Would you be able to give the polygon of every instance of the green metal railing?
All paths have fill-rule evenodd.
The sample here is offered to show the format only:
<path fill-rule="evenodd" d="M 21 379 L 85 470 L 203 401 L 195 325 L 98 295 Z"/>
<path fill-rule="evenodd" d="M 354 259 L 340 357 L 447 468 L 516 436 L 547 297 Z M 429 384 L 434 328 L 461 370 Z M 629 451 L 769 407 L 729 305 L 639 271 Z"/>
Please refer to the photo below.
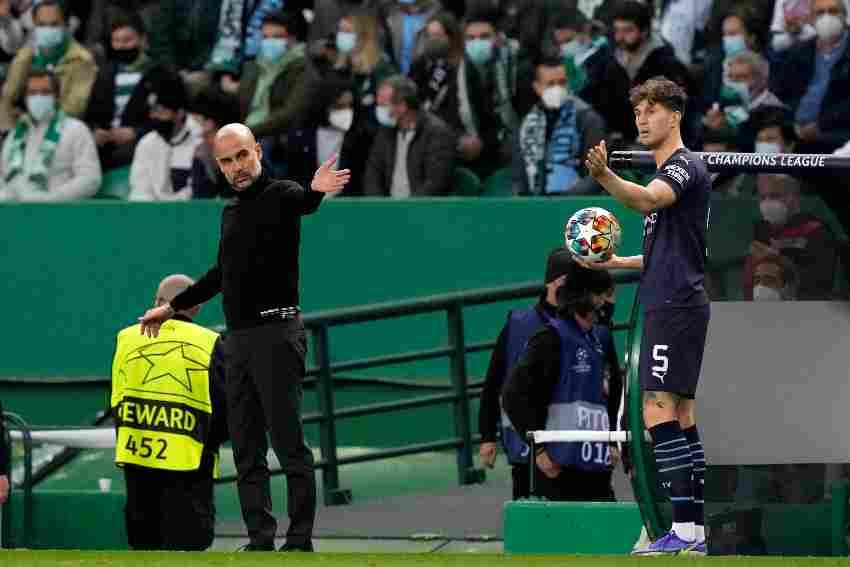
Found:
<path fill-rule="evenodd" d="M 32 441 L 29 426 L 25 420 L 16 414 L 9 412 L 4 412 L 0 417 L 9 427 L 5 428 L 6 436 L 6 447 L 11 451 L 12 444 L 9 432 L 10 427 L 21 431 L 23 447 L 23 479 L 21 483 L 23 491 L 22 524 L 22 532 L 20 540 L 16 541 L 16 546 L 26 548 L 29 544 L 29 538 L 32 531 L 33 472 L 32 453 Z M 14 480 L 10 466 L 9 480 L 10 484 L 10 499 L 6 505 L 0 506 L 2 513 L 2 535 L 0 535 L 0 547 L 7 547 L 11 539 L 12 524 L 11 519 L 11 492 Z"/>
<path fill-rule="evenodd" d="M 315 366 L 307 370 L 304 386 L 315 386 L 319 411 L 303 415 L 304 424 L 318 423 L 319 427 L 319 445 L 321 456 L 314 466 L 322 470 L 325 505 L 343 504 L 351 501 L 350 491 L 340 487 L 339 467 L 343 465 L 449 449 L 456 449 L 456 464 L 459 485 L 483 482 L 485 471 L 474 468 L 473 447 L 480 437 L 473 434 L 469 403 L 473 399 L 480 397 L 482 382 L 469 382 L 466 358 L 468 354 L 489 350 L 495 346 L 495 340 L 466 344 L 463 308 L 538 296 L 543 290 L 542 284 L 530 282 L 511 286 L 437 295 L 408 300 L 317 312 L 304 316 L 305 327 L 312 336 Z M 336 430 L 337 420 L 451 403 L 453 407 L 454 436 L 450 438 L 383 449 L 342 457 L 338 455 Z M 450 362 L 451 392 L 425 395 L 408 399 L 336 409 L 334 395 L 334 375 L 338 373 L 448 357 Z M 440 312 L 445 313 L 447 344 L 440 347 L 339 362 L 333 362 L 329 328 L 378 320 Z M 638 281 L 639 274 L 631 272 L 614 273 L 617 283 L 633 283 Z M 217 482 L 231 482 L 236 479 L 233 475 L 220 478 Z M 627 329 L 631 322 L 625 326 L 617 326 L 618 330 Z M 274 470 L 271 474 L 281 474 L 282 470 Z"/>

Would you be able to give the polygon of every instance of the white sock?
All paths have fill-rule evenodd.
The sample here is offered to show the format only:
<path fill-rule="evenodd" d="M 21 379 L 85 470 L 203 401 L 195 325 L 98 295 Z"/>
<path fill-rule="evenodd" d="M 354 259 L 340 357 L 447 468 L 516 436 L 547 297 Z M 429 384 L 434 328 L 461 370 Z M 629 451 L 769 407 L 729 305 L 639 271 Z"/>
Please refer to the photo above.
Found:
<path fill-rule="evenodd" d="M 672 529 L 680 539 L 690 542 L 695 540 L 695 526 L 694 522 L 678 523 L 673 522 L 671 530 Z"/>
<path fill-rule="evenodd" d="M 703 525 L 695 524 L 694 527 L 695 540 L 698 542 L 702 542 L 706 540 L 705 533 L 705 526 Z"/>

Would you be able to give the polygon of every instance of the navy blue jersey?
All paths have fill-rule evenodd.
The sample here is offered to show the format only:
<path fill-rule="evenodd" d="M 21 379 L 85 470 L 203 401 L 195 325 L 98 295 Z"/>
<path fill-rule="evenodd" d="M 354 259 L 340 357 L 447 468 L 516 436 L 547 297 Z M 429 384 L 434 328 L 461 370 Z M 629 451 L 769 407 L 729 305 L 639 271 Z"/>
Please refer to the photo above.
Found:
<path fill-rule="evenodd" d="M 653 179 L 658 179 L 669 185 L 676 193 L 677 199 L 671 206 L 654 211 L 644 218 L 643 260 L 644 267 L 640 289 L 640 299 L 644 309 L 649 310 L 664 307 L 696 306 L 706 304 L 708 300 L 704 287 L 705 268 L 707 259 L 707 231 L 710 208 L 711 179 L 702 160 L 685 148 L 680 148 L 658 169 Z"/>

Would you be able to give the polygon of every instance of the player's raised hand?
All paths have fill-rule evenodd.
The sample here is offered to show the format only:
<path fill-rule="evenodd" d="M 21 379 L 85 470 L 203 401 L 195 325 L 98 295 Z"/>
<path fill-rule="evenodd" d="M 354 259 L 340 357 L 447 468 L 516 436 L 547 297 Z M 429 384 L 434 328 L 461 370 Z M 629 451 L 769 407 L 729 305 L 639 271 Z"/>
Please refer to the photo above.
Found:
<path fill-rule="evenodd" d="M 331 193 L 339 191 L 347 184 L 351 177 L 351 173 L 349 169 L 339 170 L 332 169 L 338 158 L 338 154 L 334 154 L 318 168 L 311 183 L 311 188 L 315 191 L 325 193 Z"/>
<path fill-rule="evenodd" d="M 585 268 L 590 269 L 598 270 L 617 269 L 623 267 L 622 257 L 615 255 L 610 256 L 612 257 L 606 261 L 592 262 L 586 261 L 574 256 L 576 263 Z"/>
<path fill-rule="evenodd" d="M 604 140 L 597 145 L 591 148 L 588 152 L 585 164 L 590 174 L 594 179 L 598 179 L 603 176 L 608 172 L 608 164 L 607 147 Z"/>

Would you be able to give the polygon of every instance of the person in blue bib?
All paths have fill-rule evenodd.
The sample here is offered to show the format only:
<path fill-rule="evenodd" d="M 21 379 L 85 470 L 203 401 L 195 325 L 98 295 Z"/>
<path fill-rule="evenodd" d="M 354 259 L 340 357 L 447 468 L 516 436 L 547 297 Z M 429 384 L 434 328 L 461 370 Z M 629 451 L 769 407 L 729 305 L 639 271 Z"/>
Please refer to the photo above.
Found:
<path fill-rule="evenodd" d="M 505 383 L 502 394 L 503 409 L 522 440 L 528 431 L 543 430 L 577 430 L 608 431 L 616 416 L 616 404 L 609 404 L 612 376 L 620 381 L 620 370 L 609 326 L 597 324 L 597 312 L 605 309 L 613 284 L 612 276 L 606 271 L 596 271 L 571 263 L 565 275 L 565 280 L 557 295 L 557 317 L 548 320 L 544 327 L 531 337 L 525 350 Z M 537 446 L 534 457 L 536 495 L 554 501 L 614 501 L 611 477 L 613 466 L 612 449 L 607 443 L 585 442 L 548 443 Z"/>
<path fill-rule="evenodd" d="M 571 253 L 563 246 L 551 251 L 547 257 L 544 281 L 545 288 L 536 304 L 523 309 L 514 309 L 508 312 L 507 320 L 498 337 L 496 345 L 492 353 L 481 397 L 479 412 L 479 429 L 482 439 L 479 452 L 481 463 L 490 469 L 494 466 L 497 455 L 498 440 L 500 440 L 509 464 L 512 468 L 513 499 L 527 498 L 529 494 L 528 446 L 518 434 L 501 408 L 501 392 L 506 378 L 521 356 L 530 338 L 550 320 L 557 317 L 557 292 L 563 284 L 570 265 L 574 264 Z"/>

